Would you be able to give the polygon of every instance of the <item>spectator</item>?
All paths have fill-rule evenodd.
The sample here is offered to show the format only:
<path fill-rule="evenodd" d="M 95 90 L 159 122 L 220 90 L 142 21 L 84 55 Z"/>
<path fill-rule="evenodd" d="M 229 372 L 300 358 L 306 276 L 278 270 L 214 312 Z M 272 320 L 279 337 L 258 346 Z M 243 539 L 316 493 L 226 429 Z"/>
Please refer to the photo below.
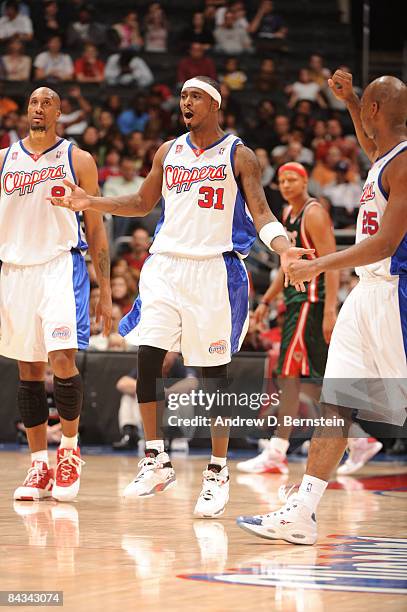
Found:
<path fill-rule="evenodd" d="M 35 37 L 43 46 L 48 41 L 50 37 L 54 35 L 63 36 L 65 29 L 63 19 L 59 12 L 58 3 L 54 0 L 45 0 L 42 4 L 38 13 L 38 17 L 35 21 Z"/>
<path fill-rule="evenodd" d="M 17 127 L 19 119 L 19 116 L 17 112 L 13 111 L 4 116 L 2 122 L 2 127 L 5 132 L 3 138 L 0 140 L 4 141 L 1 144 L 7 147 L 19 140 L 17 133 Z"/>
<path fill-rule="evenodd" d="M 213 60 L 205 55 L 205 46 L 199 43 L 195 42 L 190 45 L 189 54 L 188 56 L 181 59 L 178 65 L 177 74 L 177 82 L 180 86 L 187 80 L 199 75 L 209 77 L 216 80 L 217 76 L 215 64 Z"/>
<path fill-rule="evenodd" d="M 70 24 L 67 31 L 67 46 L 70 48 L 80 48 L 85 42 L 90 42 L 99 47 L 106 43 L 106 31 L 105 26 L 98 22 L 94 18 L 93 11 L 90 6 L 85 5 L 80 7 L 77 20 Z"/>
<path fill-rule="evenodd" d="M 319 145 L 324 145 L 327 136 L 326 123 L 322 120 L 318 120 L 314 123 L 311 143 L 311 147 L 315 152 Z"/>
<path fill-rule="evenodd" d="M 168 22 L 163 10 L 158 2 L 154 2 L 149 5 L 147 14 L 144 20 L 144 29 L 145 51 L 163 53 L 167 51 L 168 27 Z"/>
<path fill-rule="evenodd" d="M 248 30 L 250 34 L 256 35 L 256 45 L 259 51 L 269 51 L 275 49 L 284 49 L 283 42 L 287 35 L 288 31 L 282 18 L 273 12 L 273 2 L 270 0 L 261 0 L 256 15 L 250 23 Z"/>
<path fill-rule="evenodd" d="M 81 108 L 78 103 L 77 98 L 73 97 L 66 97 L 61 99 L 61 114 L 57 122 L 64 126 L 64 131 L 66 136 L 81 136 L 86 129 L 88 124 L 87 119 L 87 113 L 84 108 Z"/>
<path fill-rule="evenodd" d="M 288 144 L 290 136 L 290 123 L 289 118 L 285 115 L 280 114 L 275 116 L 273 125 L 272 148 L 275 146 Z"/>
<path fill-rule="evenodd" d="M 85 43 L 83 53 L 75 62 L 74 67 L 75 77 L 79 82 L 96 83 L 101 83 L 104 79 L 104 62 L 98 58 L 98 50 L 95 44 L 89 43 Z"/>
<path fill-rule="evenodd" d="M 273 59 L 269 58 L 264 58 L 261 63 L 260 70 L 255 78 L 255 86 L 258 91 L 264 93 L 269 93 L 277 91 L 280 87 L 280 83 L 275 71 L 275 64 Z"/>
<path fill-rule="evenodd" d="M 18 8 L 18 14 L 20 15 L 24 15 L 30 17 L 31 13 L 30 8 L 28 4 L 20 0 L 16 0 Z M 0 17 L 3 17 L 5 15 L 6 11 L 7 0 L 2 0 L 1 4 L 0 5 Z"/>
<path fill-rule="evenodd" d="M 323 57 L 319 54 L 312 54 L 309 59 L 308 68 L 311 80 L 317 84 L 321 90 L 327 85 L 327 80 L 331 75 L 330 70 L 324 67 L 323 62 Z"/>
<path fill-rule="evenodd" d="M 117 149 L 110 149 L 106 154 L 103 166 L 99 168 L 98 172 L 98 176 L 99 184 L 102 186 L 108 178 L 112 177 L 116 177 L 120 176 L 120 155 Z"/>
<path fill-rule="evenodd" d="M 240 27 L 235 25 L 235 14 L 231 11 L 226 11 L 223 24 L 217 27 L 214 32 L 215 43 L 215 51 L 229 55 L 239 55 L 245 52 L 251 52 L 252 50 L 251 39 L 246 30 Z"/>
<path fill-rule="evenodd" d="M 214 45 L 214 37 L 212 31 L 208 26 L 205 20 L 204 12 L 194 12 L 192 19 L 192 29 L 190 26 L 183 32 L 182 39 L 182 44 L 183 48 L 187 48 L 194 42 L 201 43 L 206 51 Z"/>
<path fill-rule="evenodd" d="M 272 147 L 270 147 L 272 136 L 272 129 L 274 124 L 275 106 L 271 100 L 262 100 L 257 107 L 257 117 L 255 121 L 250 123 L 250 138 L 255 148 L 257 146 L 268 150 Z"/>
<path fill-rule="evenodd" d="M 154 78 L 150 69 L 144 60 L 139 57 L 135 56 L 131 50 L 124 50 L 119 53 L 114 54 L 109 57 L 105 69 L 105 78 L 109 85 L 135 85 L 141 88 L 146 88 L 153 82 Z"/>
<path fill-rule="evenodd" d="M 121 97 L 117 93 L 113 93 L 108 96 L 104 104 L 104 110 L 111 112 L 116 119 L 122 111 L 122 104 Z"/>
<path fill-rule="evenodd" d="M 117 125 L 122 135 L 127 135 L 133 132 L 143 132 L 149 119 L 149 116 L 147 108 L 147 100 L 145 96 L 138 96 L 134 102 L 132 108 L 124 110 L 119 116 L 117 120 Z"/>
<path fill-rule="evenodd" d="M 290 134 L 288 145 L 281 145 L 272 149 L 272 158 L 274 163 L 278 165 L 293 161 L 310 166 L 313 164 L 314 158 L 313 152 L 309 149 L 303 146 L 303 145 L 294 134 Z"/>
<path fill-rule="evenodd" d="M 119 333 L 110 333 L 107 339 L 107 350 L 117 352 L 124 352 L 129 350 L 129 347 L 124 337 L 122 337 Z"/>
<path fill-rule="evenodd" d="M 327 128 L 326 139 L 317 146 L 316 153 L 317 159 L 325 156 L 330 147 L 334 146 L 339 148 L 343 156 L 348 157 L 355 161 L 358 147 L 356 142 L 353 138 L 344 136 L 342 125 L 338 119 L 330 119 L 327 123 Z"/>
<path fill-rule="evenodd" d="M 101 156 L 101 147 L 99 139 L 99 133 L 96 127 L 92 126 L 88 126 L 84 131 L 80 139 L 81 147 L 83 149 L 90 153 L 94 158 L 97 165 L 99 165 L 99 159 Z"/>
<path fill-rule="evenodd" d="M 236 27 L 239 27 L 246 31 L 247 31 L 249 27 L 249 23 L 246 16 L 246 11 L 245 7 L 244 2 L 238 1 L 230 2 L 229 1 L 228 6 L 222 6 L 217 9 L 215 15 L 215 22 L 216 26 L 220 26 L 224 23 L 225 13 L 229 10 L 233 13 Z"/>
<path fill-rule="evenodd" d="M 117 276 L 124 277 L 130 292 L 134 295 L 138 292 L 138 285 L 139 271 L 129 267 L 128 262 L 122 257 L 113 260 L 111 266 L 111 278 L 116 278 Z"/>
<path fill-rule="evenodd" d="M 35 73 L 35 80 L 46 80 L 50 82 L 55 82 L 72 80 L 74 69 L 73 63 L 69 55 L 61 52 L 62 42 L 60 36 L 53 35 L 49 40 L 47 44 L 47 51 L 44 51 L 37 56 L 34 61 Z"/>
<path fill-rule="evenodd" d="M 125 278 L 121 276 L 118 276 L 111 279 L 111 285 L 112 299 L 113 303 L 118 304 L 121 308 L 123 315 L 127 314 L 131 310 L 134 296 L 132 294 L 129 289 Z"/>
<path fill-rule="evenodd" d="M 1 59 L 4 70 L 4 79 L 11 81 L 26 81 L 30 78 L 32 59 L 24 53 L 24 43 L 17 39 L 15 39 L 10 41 L 7 47 L 7 52 Z"/>
<path fill-rule="evenodd" d="M 30 41 L 33 37 L 33 29 L 31 20 L 29 16 L 19 13 L 19 4 L 14 0 L 8 0 L 5 5 L 4 16 L 0 18 L 0 43 L 4 43 L 13 38 L 16 38 L 23 41 Z"/>
<path fill-rule="evenodd" d="M 141 427 L 141 420 L 138 401 L 136 396 L 137 384 L 137 368 L 134 368 L 129 374 L 121 377 L 116 384 L 116 389 L 122 394 L 118 416 L 119 428 L 122 437 L 119 441 L 112 443 L 113 450 L 122 451 L 134 450 L 138 448 L 139 435 L 138 428 Z"/>
<path fill-rule="evenodd" d="M 133 51 L 141 51 L 144 42 L 140 32 L 140 27 L 137 12 L 131 9 L 120 22 L 115 24 L 113 28 L 119 39 L 119 49 L 129 49 Z"/>
<path fill-rule="evenodd" d="M 263 187 L 269 186 L 273 178 L 275 173 L 274 169 L 270 163 L 269 156 L 265 148 L 256 148 L 254 152 L 257 158 L 261 171 L 261 182 Z"/>
<path fill-rule="evenodd" d="M 247 81 L 247 76 L 243 70 L 239 69 L 238 62 L 237 58 L 231 57 L 226 60 L 225 66 L 225 73 L 220 80 L 227 85 L 231 90 L 239 90 L 243 89 Z"/>
<path fill-rule="evenodd" d="M 261 336 L 265 330 L 265 326 L 264 323 L 257 323 L 253 310 L 249 312 L 249 326 L 241 347 L 241 351 L 248 351 L 252 352 L 257 351 L 264 351 L 265 347 Z"/>
<path fill-rule="evenodd" d="M 117 126 L 115 122 L 115 118 L 111 112 L 103 109 L 100 113 L 96 122 L 99 132 L 99 136 L 101 144 L 105 147 L 110 148 L 115 146 L 115 141 L 118 137 L 121 138 L 121 136 Z"/>
<path fill-rule="evenodd" d="M 362 189 L 361 180 L 350 180 L 350 162 L 343 160 L 337 163 L 334 168 L 336 175 L 335 180 L 327 185 L 323 191 L 323 195 L 329 198 L 332 207 L 331 212 L 334 223 L 334 227 L 340 229 L 352 226 L 355 226 L 357 217 Z"/>
<path fill-rule="evenodd" d="M 139 131 L 134 131 L 127 137 L 126 148 L 126 152 L 127 156 L 134 160 L 137 168 L 141 167 L 143 159 L 147 149 L 147 145 L 144 139 L 143 133 Z"/>
<path fill-rule="evenodd" d="M 318 160 L 311 174 L 311 178 L 322 188 L 335 181 L 336 175 L 335 167 L 342 158 L 341 150 L 336 146 L 331 146 L 328 150 L 325 156 Z"/>
<path fill-rule="evenodd" d="M 286 88 L 286 91 L 289 95 L 288 107 L 293 108 L 299 100 L 307 100 L 318 104 L 322 108 L 326 108 L 326 103 L 322 95 L 318 84 L 311 80 L 310 73 L 307 68 L 302 68 L 299 72 L 298 80 Z"/>
<path fill-rule="evenodd" d="M 130 244 L 131 251 L 123 256 L 131 269 L 137 272 L 139 277 L 142 268 L 149 254 L 149 249 L 151 242 L 148 232 L 143 228 L 137 228 L 133 230 L 131 243 Z"/>
<path fill-rule="evenodd" d="M 136 166 L 133 160 L 126 157 L 121 160 L 120 167 L 120 176 L 112 176 L 107 179 L 103 187 L 103 195 L 112 197 L 133 194 L 139 190 L 144 180 L 144 179 L 138 176 Z M 126 235 L 132 223 L 131 218 L 121 217 L 114 217 L 114 235 L 117 236 Z"/>

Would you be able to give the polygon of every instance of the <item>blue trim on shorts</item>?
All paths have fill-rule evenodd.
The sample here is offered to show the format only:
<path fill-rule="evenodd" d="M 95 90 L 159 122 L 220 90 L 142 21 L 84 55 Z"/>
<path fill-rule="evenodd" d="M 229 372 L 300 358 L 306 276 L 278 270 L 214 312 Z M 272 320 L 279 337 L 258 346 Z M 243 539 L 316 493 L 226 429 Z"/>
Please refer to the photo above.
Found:
<path fill-rule="evenodd" d="M 400 317 L 403 340 L 406 358 L 407 361 L 407 275 L 399 276 L 398 290 Z"/>
<path fill-rule="evenodd" d="M 138 324 L 140 320 L 141 314 L 141 299 L 139 294 L 134 303 L 132 308 L 121 320 L 118 327 L 119 334 L 124 337 L 132 331 Z"/>
<path fill-rule="evenodd" d="M 243 327 L 248 315 L 248 277 L 244 265 L 235 253 L 224 253 L 223 256 L 227 273 L 227 280 L 229 299 L 231 311 L 232 327 L 230 340 L 231 354 L 236 353 L 239 349 L 239 342 Z"/>
<path fill-rule="evenodd" d="M 89 303 L 90 283 L 85 260 L 81 253 L 74 250 L 71 253 L 73 264 L 73 278 L 72 276 L 76 308 L 77 340 L 78 349 L 87 349 L 89 344 L 90 330 Z"/>

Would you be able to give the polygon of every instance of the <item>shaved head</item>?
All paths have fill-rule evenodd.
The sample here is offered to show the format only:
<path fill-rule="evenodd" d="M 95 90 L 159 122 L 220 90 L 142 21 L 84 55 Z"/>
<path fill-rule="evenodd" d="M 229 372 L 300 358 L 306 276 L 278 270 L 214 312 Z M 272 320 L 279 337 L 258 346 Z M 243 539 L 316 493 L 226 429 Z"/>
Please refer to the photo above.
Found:
<path fill-rule="evenodd" d="M 47 97 L 52 99 L 55 103 L 58 109 L 60 109 L 60 106 L 61 102 L 60 97 L 57 92 L 47 87 L 40 87 L 35 90 L 34 90 L 30 96 L 30 99 L 35 96 Z"/>
<path fill-rule="evenodd" d="M 382 76 L 369 84 L 365 90 L 363 96 L 363 100 L 369 104 L 376 103 L 379 110 L 390 124 L 392 126 L 396 126 L 405 125 L 407 118 L 407 86 L 398 78 L 391 76 Z"/>

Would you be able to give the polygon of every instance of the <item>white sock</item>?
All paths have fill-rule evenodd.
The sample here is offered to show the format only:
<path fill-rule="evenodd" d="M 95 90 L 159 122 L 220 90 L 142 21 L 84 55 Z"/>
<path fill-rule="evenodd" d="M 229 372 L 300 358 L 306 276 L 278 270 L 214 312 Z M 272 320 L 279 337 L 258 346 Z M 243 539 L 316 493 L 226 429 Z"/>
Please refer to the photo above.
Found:
<path fill-rule="evenodd" d="M 145 447 L 147 452 L 148 449 L 152 449 L 156 450 L 159 454 L 163 452 L 164 452 L 164 440 L 148 440 L 150 441 L 146 441 Z"/>
<path fill-rule="evenodd" d="M 302 480 L 297 497 L 308 507 L 312 514 L 315 512 L 318 505 L 328 484 L 328 482 L 309 475 L 305 474 Z"/>
<path fill-rule="evenodd" d="M 269 448 L 269 450 L 277 451 L 283 455 L 285 457 L 288 449 L 289 447 L 289 441 L 285 439 L 277 437 L 273 437 L 270 441 Z"/>
<path fill-rule="evenodd" d="M 38 451 L 31 453 L 31 460 L 32 462 L 36 461 L 40 461 L 46 463 L 48 467 L 49 463 L 48 454 L 48 450 L 40 450 L 42 451 Z"/>
<path fill-rule="evenodd" d="M 226 466 L 226 462 L 227 462 L 226 458 L 220 457 L 218 457 L 211 455 L 210 464 L 213 464 L 218 465 L 222 468 Z"/>
<path fill-rule="evenodd" d="M 77 449 L 78 441 L 78 435 L 76 435 L 72 437 L 68 437 L 62 434 L 60 445 L 60 448 L 69 449 Z"/>

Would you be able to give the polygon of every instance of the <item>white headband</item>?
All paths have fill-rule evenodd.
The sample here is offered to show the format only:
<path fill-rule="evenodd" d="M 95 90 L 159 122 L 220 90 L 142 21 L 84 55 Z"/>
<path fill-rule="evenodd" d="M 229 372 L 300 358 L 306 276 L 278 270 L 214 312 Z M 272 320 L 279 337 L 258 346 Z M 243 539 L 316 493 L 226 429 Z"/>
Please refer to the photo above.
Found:
<path fill-rule="evenodd" d="M 210 84 L 200 80 L 196 78 L 191 78 L 185 82 L 183 86 L 181 91 L 184 91 L 186 88 L 193 87 L 199 88 L 209 94 L 214 100 L 218 102 L 219 108 L 221 107 L 222 99 L 220 93 Z"/>

